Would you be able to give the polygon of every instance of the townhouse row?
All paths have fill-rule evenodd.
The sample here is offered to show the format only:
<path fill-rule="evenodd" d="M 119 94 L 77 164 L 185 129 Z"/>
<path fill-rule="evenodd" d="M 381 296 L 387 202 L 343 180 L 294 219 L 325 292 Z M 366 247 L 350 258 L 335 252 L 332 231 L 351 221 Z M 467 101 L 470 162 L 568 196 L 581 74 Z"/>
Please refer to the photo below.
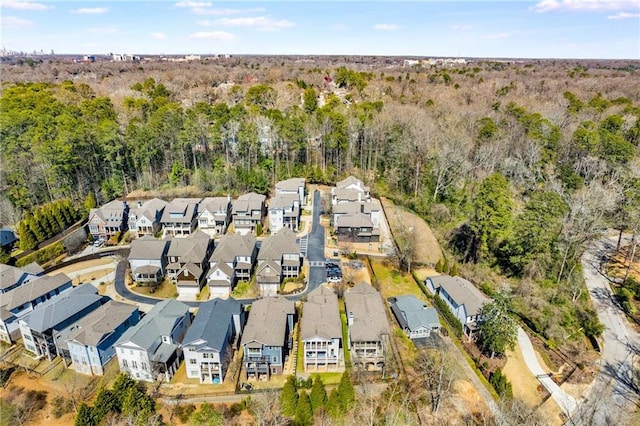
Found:
<path fill-rule="evenodd" d="M 300 276 L 303 260 L 295 234 L 288 228 L 284 228 L 259 242 L 252 234 L 226 234 L 214 241 L 200 229 L 185 238 L 172 238 L 160 240 L 149 235 L 132 241 L 128 258 L 132 278 L 136 283 L 144 284 L 161 282 L 166 276 L 175 284 L 180 299 L 193 299 L 198 295 L 204 286 L 208 285 L 210 297 L 228 297 L 232 292 L 239 281 L 250 281 L 254 273 L 261 297 L 276 295 L 283 280 Z"/>
<path fill-rule="evenodd" d="M 147 235 L 155 235 L 161 231 L 163 237 L 186 237 L 198 229 L 211 236 L 224 234 L 232 223 L 235 232 L 243 235 L 256 233 L 258 226 L 263 226 L 268 215 L 270 232 L 275 233 L 284 227 L 297 231 L 300 224 L 301 209 L 305 198 L 305 178 L 292 178 L 277 183 L 275 187 L 275 195 L 271 198 L 267 207 L 265 195 L 249 193 L 232 200 L 230 196 L 224 197 L 190 198 L 176 198 L 169 202 L 157 198 L 131 203 L 115 200 L 90 211 L 88 222 L 89 232 L 96 239 L 107 239 L 119 232 L 129 231 L 140 237 Z"/>

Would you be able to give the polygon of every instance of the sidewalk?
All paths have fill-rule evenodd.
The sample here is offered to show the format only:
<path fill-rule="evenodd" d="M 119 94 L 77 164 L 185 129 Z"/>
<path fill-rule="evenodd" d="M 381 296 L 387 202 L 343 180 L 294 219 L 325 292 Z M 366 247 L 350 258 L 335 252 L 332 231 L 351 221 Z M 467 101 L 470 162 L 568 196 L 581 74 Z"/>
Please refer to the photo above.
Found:
<path fill-rule="evenodd" d="M 525 362 L 528 368 L 531 372 L 547 390 L 560 407 L 564 413 L 570 415 L 577 407 L 577 401 L 561 389 L 560 386 L 553 381 L 548 372 L 545 372 L 539 363 L 532 344 L 529 338 L 523 329 L 519 326 L 517 339 Z"/>

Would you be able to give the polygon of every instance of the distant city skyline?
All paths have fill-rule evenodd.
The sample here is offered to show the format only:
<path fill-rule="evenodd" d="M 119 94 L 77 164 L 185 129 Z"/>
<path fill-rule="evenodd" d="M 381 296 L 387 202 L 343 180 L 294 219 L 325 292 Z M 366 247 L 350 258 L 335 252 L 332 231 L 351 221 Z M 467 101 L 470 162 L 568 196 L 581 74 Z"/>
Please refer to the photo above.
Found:
<path fill-rule="evenodd" d="M 0 0 L 2 48 L 11 51 L 53 51 L 57 54 L 102 55 L 113 53 L 127 53 L 139 55 L 215 54 L 302 55 L 374 55 L 397 56 L 544 58 L 640 59 L 640 0 L 551 0 L 529 1 L 323 1 L 244 1 L 224 2 L 202 1 L 46 1 Z"/>

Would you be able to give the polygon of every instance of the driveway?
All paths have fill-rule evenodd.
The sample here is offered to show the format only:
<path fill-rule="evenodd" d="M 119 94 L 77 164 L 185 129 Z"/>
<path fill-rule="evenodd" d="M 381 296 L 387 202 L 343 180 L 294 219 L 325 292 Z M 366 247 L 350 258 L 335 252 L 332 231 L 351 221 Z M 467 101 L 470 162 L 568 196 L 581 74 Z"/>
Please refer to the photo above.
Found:
<path fill-rule="evenodd" d="M 640 355 L 640 336 L 628 323 L 625 315 L 614 300 L 608 278 L 600 274 L 600 260 L 616 247 L 617 236 L 610 235 L 593 244 L 582 257 L 582 265 L 587 287 L 600 321 L 606 327 L 602 337 L 604 341 L 599 373 L 585 394 L 585 398 L 577 411 L 572 417 L 570 424 L 584 425 L 599 424 L 599 425 L 612 424 L 620 425 L 629 424 L 636 409 L 639 395 L 631 382 L 632 363 L 634 356 Z M 627 242 L 630 236 L 625 236 Z"/>

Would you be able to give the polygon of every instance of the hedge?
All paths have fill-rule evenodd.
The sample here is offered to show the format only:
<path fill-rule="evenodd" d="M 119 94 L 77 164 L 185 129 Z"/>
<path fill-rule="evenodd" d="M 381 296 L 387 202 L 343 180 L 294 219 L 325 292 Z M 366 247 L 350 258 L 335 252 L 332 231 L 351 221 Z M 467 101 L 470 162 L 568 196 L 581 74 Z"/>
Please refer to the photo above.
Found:
<path fill-rule="evenodd" d="M 433 300 L 435 305 L 438 309 L 439 313 L 443 316 L 449 325 L 453 328 L 454 332 L 457 337 L 461 337 L 463 333 L 463 327 L 461 323 L 455 315 L 451 311 L 446 303 L 441 299 L 439 295 L 436 295 Z"/>
<path fill-rule="evenodd" d="M 42 265 L 66 252 L 62 241 L 59 241 L 42 249 L 28 255 L 18 260 L 16 266 L 18 267 L 22 267 L 31 263 L 35 261 L 38 264 Z"/>

